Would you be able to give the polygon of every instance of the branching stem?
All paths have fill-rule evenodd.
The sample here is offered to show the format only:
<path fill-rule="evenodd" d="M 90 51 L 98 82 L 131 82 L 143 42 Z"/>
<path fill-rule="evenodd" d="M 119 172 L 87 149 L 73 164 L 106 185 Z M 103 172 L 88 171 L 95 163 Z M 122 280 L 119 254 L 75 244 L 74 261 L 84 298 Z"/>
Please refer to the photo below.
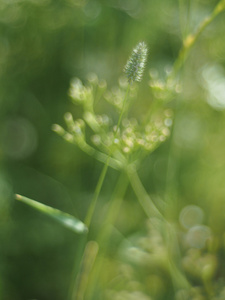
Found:
<path fill-rule="evenodd" d="M 112 154 L 112 150 L 111 150 L 108 156 L 101 173 L 95 190 L 93 199 L 92 200 L 88 211 L 85 219 L 85 223 L 87 226 L 88 227 L 90 226 L 93 215 L 97 202 L 103 183 L 109 166 L 110 159 Z M 127 100 L 129 91 L 130 89 L 130 85 L 128 85 L 128 86 L 123 103 L 122 109 L 119 117 L 115 132 L 114 131 L 113 142 L 116 139 L 119 129 L 123 115 L 124 114 Z"/>
<path fill-rule="evenodd" d="M 110 161 L 112 153 L 112 149 L 108 156 L 101 173 L 95 189 L 93 198 L 92 200 L 88 211 L 84 222 L 89 229 L 92 219 L 100 192 L 106 176 Z M 73 295 L 77 293 L 79 289 L 79 284 L 76 284 L 77 277 L 78 278 L 79 278 L 81 270 L 81 266 L 80 262 L 82 258 L 82 254 L 87 240 L 86 238 L 82 238 L 80 242 L 79 249 L 76 259 L 74 269 L 71 286 L 69 299 L 74 300 Z M 129 84 L 127 89 L 123 103 L 122 109 L 117 123 L 116 129 L 114 133 L 113 141 L 116 139 L 122 119 L 122 118 L 124 114 L 127 101 L 130 88 L 130 84 Z"/>

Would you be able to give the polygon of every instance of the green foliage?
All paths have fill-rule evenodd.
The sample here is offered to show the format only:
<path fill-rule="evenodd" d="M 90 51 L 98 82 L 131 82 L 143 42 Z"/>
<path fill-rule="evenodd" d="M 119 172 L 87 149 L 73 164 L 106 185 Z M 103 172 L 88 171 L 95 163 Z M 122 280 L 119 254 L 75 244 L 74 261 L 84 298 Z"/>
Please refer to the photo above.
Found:
<path fill-rule="evenodd" d="M 63 213 L 59 210 L 53 208 L 28 198 L 17 194 L 16 196 L 16 200 L 20 201 L 26 204 L 44 214 L 51 218 L 55 219 L 58 222 L 63 226 L 67 228 L 68 228 L 74 232 L 79 233 L 87 233 L 87 227 L 80 221 L 72 216 L 68 215 L 70 214 Z"/>

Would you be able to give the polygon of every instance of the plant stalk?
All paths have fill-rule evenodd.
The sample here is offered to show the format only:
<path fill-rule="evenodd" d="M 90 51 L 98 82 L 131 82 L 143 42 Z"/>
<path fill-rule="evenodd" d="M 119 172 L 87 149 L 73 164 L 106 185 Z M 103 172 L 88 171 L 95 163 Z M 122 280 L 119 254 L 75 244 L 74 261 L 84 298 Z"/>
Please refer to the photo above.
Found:
<path fill-rule="evenodd" d="M 94 192 L 94 195 L 89 208 L 84 222 L 85 224 L 88 228 L 90 227 L 93 216 L 99 195 L 106 176 L 109 165 L 109 163 L 112 153 L 112 149 L 109 154 L 102 170 L 98 181 Z M 79 289 L 79 285 L 75 284 L 78 279 L 81 271 L 81 261 L 83 252 L 87 241 L 87 237 L 81 239 L 79 247 L 79 250 L 76 258 L 74 270 L 69 295 L 69 299 L 74 300 L 72 295 L 76 294 L 77 289 Z M 118 120 L 116 129 L 114 133 L 113 142 L 117 136 L 122 119 L 122 118 L 124 114 L 127 101 L 130 88 L 130 84 L 129 84 L 127 89 L 123 103 L 122 109 Z"/>
<path fill-rule="evenodd" d="M 85 223 L 87 227 L 89 227 L 91 223 L 93 215 L 97 202 L 103 183 L 109 166 L 109 162 L 112 154 L 112 149 L 109 154 L 105 164 L 100 175 L 94 194 L 94 196 L 92 200 L 84 222 Z M 129 91 L 130 90 L 130 86 L 129 84 L 125 95 L 125 99 L 124 99 L 122 108 L 118 121 L 115 132 L 114 131 L 113 142 L 116 139 L 121 122 L 125 109 Z"/>
<path fill-rule="evenodd" d="M 91 282 L 88 290 L 87 299 L 92 299 L 98 285 L 100 275 L 103 267 L 104 259 L 103 259 L 109 245 L 109 240 L 111 236 L 111 232 L 116 219 L 128 186 L 129 181 L 127 175 L 123 172 L 120 176 L 117 183 L 116 187 L 110 201 L 108 210 L 104 221 L 102 225 L 102 229 L 97 237 L 96 241 L 100 247 L 100 251 L 99 256 L 96 261 L 95 266 L 94 272 L 92 275 Z"/>

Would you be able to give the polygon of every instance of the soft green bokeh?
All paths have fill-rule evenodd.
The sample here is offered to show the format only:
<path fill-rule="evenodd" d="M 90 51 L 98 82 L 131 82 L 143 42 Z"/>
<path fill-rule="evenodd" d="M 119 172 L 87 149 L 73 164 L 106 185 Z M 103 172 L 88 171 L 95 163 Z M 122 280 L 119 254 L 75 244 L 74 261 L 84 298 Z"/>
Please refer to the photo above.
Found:
<path fill-rule="evenodd" d="M 161 0 L 157 1 L 143 0 L 10 0 L 0 2 L 0 146 L 0 300 L 22 300 L 26 299 L 57 300 L 66 299 L 68 293 L 75 256 L 79 242 L 78 236 L 15 200 L 12 194 L 17 193 L 59 209 L 83 221 L 102 167 L 101 163 L 59 137 L 51 129 L 56 122 L 65 128 L 64 113 L 70 111 L 76 119 L 81 117 L 81 109 L 70 101 L 68 94 L 71 79 L 76 76 L 86 83 L 88 74 L 96 73 L 100 79 L 106 80 L 110 89 L 116 85 L 131 52 L 138 42 L 145 41 L 149 48 L 148 61 L 136 100 L 132 100 L 130 114 L 140 120 L 143 114 L 153 103 L 155 92 L 151 87 L 149 71 L 154 78 L 164 81 L 178 55 L 182 42 L 189 33 L 193 33 L 204 18 L 211 14 L 218 2 L 213 0 Z M 173 224 L 173 229 L 178 237 L 179 247 L 171 250 L 174 261 L 178 262 L 190 285 L 189 292 L 182 288 L 182 278 L 171 278 L 170 273 L 173 267 L 162 240 L 167 234 L 157 222 L 154 226 L 147 219 L 129 186 L 110 239 L 108 255 L 104 259 L 104 267 L 100 275 L 98 286 L 101 293 L 91 295 L 91 287 L 86 299 L 120 300 L 207 299 L 206 293 L 214 300 L 224 299 L 225 272 L 223 267 L 225 263 L 225 183 L 225 141 L 224 136 L 225 120 L 224 116 L 225 104 L 225 13 L 223 12 L 205 29 L 192 49 L 179 75 L 181 86 L 178 96 L 170 102 L 169 107 L 174 110 L 175 118 L 171 137 L 143 161 L 138 171 L 143 184 L 155 203 Z M 117 170 L 110 170 L 107 174 L 96 210 L 90 236 L 94 239 L 102 225 L 108 202 L 115 186 L 118 175 Z M 115 115 L 111 107 L 103 101 L 98 107 L 99 113 Z"/>

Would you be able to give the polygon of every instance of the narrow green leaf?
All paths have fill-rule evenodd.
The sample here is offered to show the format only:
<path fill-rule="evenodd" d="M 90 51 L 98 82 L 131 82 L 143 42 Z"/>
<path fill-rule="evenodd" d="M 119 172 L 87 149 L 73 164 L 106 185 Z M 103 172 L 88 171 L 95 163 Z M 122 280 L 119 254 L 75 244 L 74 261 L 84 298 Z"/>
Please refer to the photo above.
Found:
<path fill-rule="evenodd" d="M 77 233 L 85 233 L 89 230 L 88 229 L 84 223 L 72 216 L 59 210 L 43 204 L 23 196 L 16 193 L 15 198 L 15 199 L 24 203 L 43 213 L 52 218 L 58 221 L 63 226 L 68 228 Z"/>

